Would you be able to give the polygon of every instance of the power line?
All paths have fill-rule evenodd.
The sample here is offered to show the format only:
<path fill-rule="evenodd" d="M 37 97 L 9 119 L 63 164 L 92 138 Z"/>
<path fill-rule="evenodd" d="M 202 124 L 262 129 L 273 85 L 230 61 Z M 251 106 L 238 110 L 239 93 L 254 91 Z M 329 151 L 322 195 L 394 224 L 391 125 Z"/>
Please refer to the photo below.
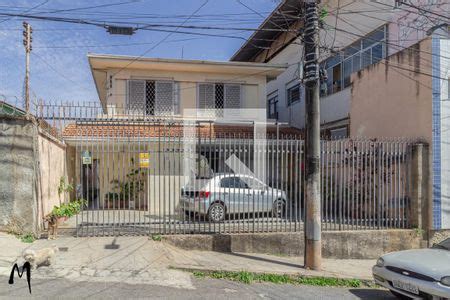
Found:
<path fill-rule="evenodd" d="M 417 9 L 419 11 L 434 15 L 441 17 L 445 19 L 450 20 L 450 17 L 443 15 L 437 13 L 429 10 L 424 9 L 415 5 L 408 3 L 405 1 L 401 1 L 400 4 L 403 5 L 405 5 L 409 7 Z M 401 5 L 400 7 L 401 10 Z"/>
<path fill-rule="evenodd" d="M 62 9 L 49 11 L 39 12 L 39 14 L 42 13 L 56 13 L 63 12 L 74 11 L 90 9 L 95 8 L 108 7 L 121 5 L 139 2 L 143 1 L 141 0 L 130 0 L 132 1 L 127 1 L 112 3 L 105 4 L 92 6 L 80 7 L 76 8 Z"/>
<path fill-rule="evenodd" d="M 26 13 L 31 11 L 44 5 L 50 1 L 51 0 L 47 0 L 35 6 L 28 9 L 24 12 L 22 13 Z M 9 17 L 11 18 L 7 18 L 1 21 L 0 20 L 0 24 L 5 22 L 13 18 L 14 17 Z"/>
<path fill-rule="evenodd" d="M 412 49 L 413 51 L 426 53 L 431 55 L 434 56 L 443 58 L 450 59 L 450 57 L 445 56 L 430 52 L 422 50 L 411 48 L 409 47 L 411 46 L 406 47 L 402 47 L 402 46 L 389 42 L 385 41 L 383 43 L 387 44 L 385 45 L 390 45 L 394 47 L 399 47 L 400 49 L 399 51 L 407 49 Z M 324 23 L 324 24 L 333 29 L 349 34 L 356 36 L 360 38 L 365 38 L 365 39 L 379 42 L 378 40 L 371 38 L 367 36 L 360 35 L 346 30 L 338 28 L 335 28 L 331 25 Z"/>
<path fill-rule="evenodd" d="M 137 61 L 151 51 L 157 47 L 169 38 L 174 32 L 170 32 L 162 39 L 152 47 L 147 50 L 141 54 L 141 55 L 134 59 L 129 63 L 118 71 L 116 72 L 112 75 L 113 77 L 128 67 L 132 64 Z M 207 0 L 197 8 L 192 14 L 193 15 L 202 9 L 209 1 L 210 0 Z M 189 18 L 188 18 L 179 25 L 183 25 L 190 20 L 189 19 Z M 176 28 L 175 31 L 176 33 L 176 30 L 179 28 Z"/>
<path fill-rule="evenodd" d="M 406 9 L 401 7 L 400 5 L 398 8 L 406 12 L 412 13 L 413 14 L 417 14 L 416 12 L 409 10 Z M 374 0 L 372 0 L 376 3 L 382 5 L 391 7 L 391 5 L 381 2 Z M 427 18 L 431 18 L 431 16 L 426 16 Z M 449 19 L 449 17 L 445 17 L 444 15 L 444 18 Z M 435 14 L 434 12 L 433 14 Z M 435 19 L 437 19 L 436 17 Z M 403 5 L 403 2 L 402 3 Z"/>
<path fill-rule="evenodd" d="M 64 75 L 64 74 L 60 72 L 49 63 L 42 57 L 34 52 L 32 52 L 33 56 L 35 56 L 40 60 L 43 62 L 58 75 L 68 81 L 75 85 L 76 85 L 82 88 L 82 89 L 86 89 L 83 87 L 78 83 L 74 81 L 70 78 Z"/>
<path fill-rule="evenodd" d="M 57 49 L 78 48 L 99 48 L 120 47 L 136 46 L 143 45 L 150 45 L 156 43 L 154 42 L 142 42 L 138 43 L 130 43 L 118 44 L 96 45 L 75 45 L 45 46 L 37 46 L 33 47 L 36 49 Z M 180 42 L 201 39 L 199 38 L 187 38 L 183 39 L 171 40 L 166 41 L 166 43 L 175 42 Z"/>

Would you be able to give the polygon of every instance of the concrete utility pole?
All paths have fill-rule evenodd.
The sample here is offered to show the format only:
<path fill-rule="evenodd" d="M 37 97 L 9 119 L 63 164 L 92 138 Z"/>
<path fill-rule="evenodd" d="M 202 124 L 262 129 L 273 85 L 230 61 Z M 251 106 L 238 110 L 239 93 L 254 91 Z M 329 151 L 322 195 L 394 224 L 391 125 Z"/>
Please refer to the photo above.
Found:
<path fill-rule="evenodd" d="M 23 39 L 23 43 L 25 48 L 26 60 L 25 84 L 25 108 L 27 115 L 29 112 L 30 105 L 29 92 L 29 64 L 30 60 L 29 56 L 32 49 L 31 42 L 32 44 L 32 30 L 31 25 L 26 22 L 23 22 L 23 28 L 24 26 L 23 34 L 24 38 Z"/>
<path fill-rule="evenodd" d="M 319 0 L 305 0 L 305 25 L 304 38 L 305 52 L 304 61 L 304 79 L 306 94 L 306 150 L 306 211 L 305 234 L 305 268 L 316 270 L 320 270 L 322 257 L 321 252 L 321 205 L 320 182 L 320 104 L 319 99 L 320 85 L 319 66 L 318 62 L 319 52 L 318 43 L 319 39 L 318 32 L 318 6 Z"/>

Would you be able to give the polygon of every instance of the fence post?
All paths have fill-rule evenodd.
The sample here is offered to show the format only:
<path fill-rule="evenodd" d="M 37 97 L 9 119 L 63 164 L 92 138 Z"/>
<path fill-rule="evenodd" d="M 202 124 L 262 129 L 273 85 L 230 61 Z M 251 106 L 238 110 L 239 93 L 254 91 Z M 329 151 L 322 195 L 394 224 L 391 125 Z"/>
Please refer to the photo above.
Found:
<path fill-rule="evenodd" d="M 411 170 L 410 180 L 411 192 L 409 214 L 409 223 L 411 228 L 426 229 L 429 220 L 428 219 L 428 211 L 427 207 L 428 201 L 428 178 L 429 174 L 428 167 L 428 145 L 423 143 L 418 143 L 413 145 L 412 144 Z"/>

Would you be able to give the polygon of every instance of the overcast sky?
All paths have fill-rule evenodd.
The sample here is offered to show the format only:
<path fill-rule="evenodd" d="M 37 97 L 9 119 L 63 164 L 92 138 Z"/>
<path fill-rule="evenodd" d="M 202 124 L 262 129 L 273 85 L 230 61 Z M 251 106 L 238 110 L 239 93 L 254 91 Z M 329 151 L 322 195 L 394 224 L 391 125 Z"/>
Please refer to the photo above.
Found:
<path fill-rule="evenodd" d="M 132 36 L 123 36 L 109 35 L 104 28 L 88 25 L 72 24 L 28 19 L 33 28 L 33 47 L 30 66 L 31 82 L 31 96 L 53 101 L 97 101 L 97 95 L 87 61 L 86 53 L 102 53 L 140 56 L 169 34 L 164 32 L 139 31 Z M 41 16 L 60 16 L 70 18 L 79 18 L 109 23 L 122 22 L 159 23 L 179 25 L 207 0 L 137 0 L 131 3 L 125 3 L 133 0 L 86 0 L 76 1 L 54 0 L 1 0 L 0 5 L 0 12 L 35 14 Z M 22 18 L 0 17 L 0 94 L 11 99 L 15 96 L 21 99 L 23 91 L 25 56 L 22 41 Z M 264 16 L 261 16 L 234 0 L 211 0 L 196 13 L 197 17 L 188 20 L 184 25 L 196 25 L 256 28 L 273 9 L 278 2 L 274 0 L 242 0 L 247 6 Z M 244 40 L 219 37 L 198 36 L 174 33 L 166 41 L 147 53 L 145 57 L 178 58 L 212 60 L 228 60 L 231 56 L 242 44 Z M 252 32 L 220 31 L 203 30 L 197 32 L 248 37 Z M 80 10 L 79 8 L 101 5 L 101 7 Z M 102 5 L 116 4 L 108 7 Z M 192 32 L 191 28 L 183 30 Z M 66 11 L 52 12 L 58 10 Z"/>

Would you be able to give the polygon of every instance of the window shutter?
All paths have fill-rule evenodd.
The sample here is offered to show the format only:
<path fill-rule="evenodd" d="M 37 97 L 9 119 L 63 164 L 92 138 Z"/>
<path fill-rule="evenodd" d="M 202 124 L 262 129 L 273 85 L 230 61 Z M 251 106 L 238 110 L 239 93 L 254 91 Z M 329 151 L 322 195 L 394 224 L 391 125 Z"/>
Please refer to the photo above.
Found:
<path fill-rule="evenodd" d="M 211 116 L 214 114 L 215 102 L 215 97 L 214 86 L 213 84 L 205 83 L 199 83 L 198 86 L 198 108 L 200 109 L 199 113 L 203 116 Z"/>
<path fill-rule="evenodd" d="M 225 98 L 225 108 L 228 109 L 236 109 L 241 108 L 241 85 L 235 84 L 227 84 L 224 86 Z"/>
<path fill-rule="evenodd" d="M 172 115 L 174 106 L 174 82 L 168 82 L 156 81 L 155 114 L 158 115 Z"/>
<path fill-rule="evenodd" d="M 174 84 L 174 96 L 173 113 L 176 115 L 180 114 L 180 96 L 179 83 L 177 82 L 175 83 Z"/>
<path fill-rule="evenodd" d="M 129 80 L 128 83 L 128 90 L 127 97 L 128 95 L 127 104 L 127 108 L 130 113 L 142 113 L 144 109 L 145 105 L 146 89 L 145 81 L 141 80 Z"/>

